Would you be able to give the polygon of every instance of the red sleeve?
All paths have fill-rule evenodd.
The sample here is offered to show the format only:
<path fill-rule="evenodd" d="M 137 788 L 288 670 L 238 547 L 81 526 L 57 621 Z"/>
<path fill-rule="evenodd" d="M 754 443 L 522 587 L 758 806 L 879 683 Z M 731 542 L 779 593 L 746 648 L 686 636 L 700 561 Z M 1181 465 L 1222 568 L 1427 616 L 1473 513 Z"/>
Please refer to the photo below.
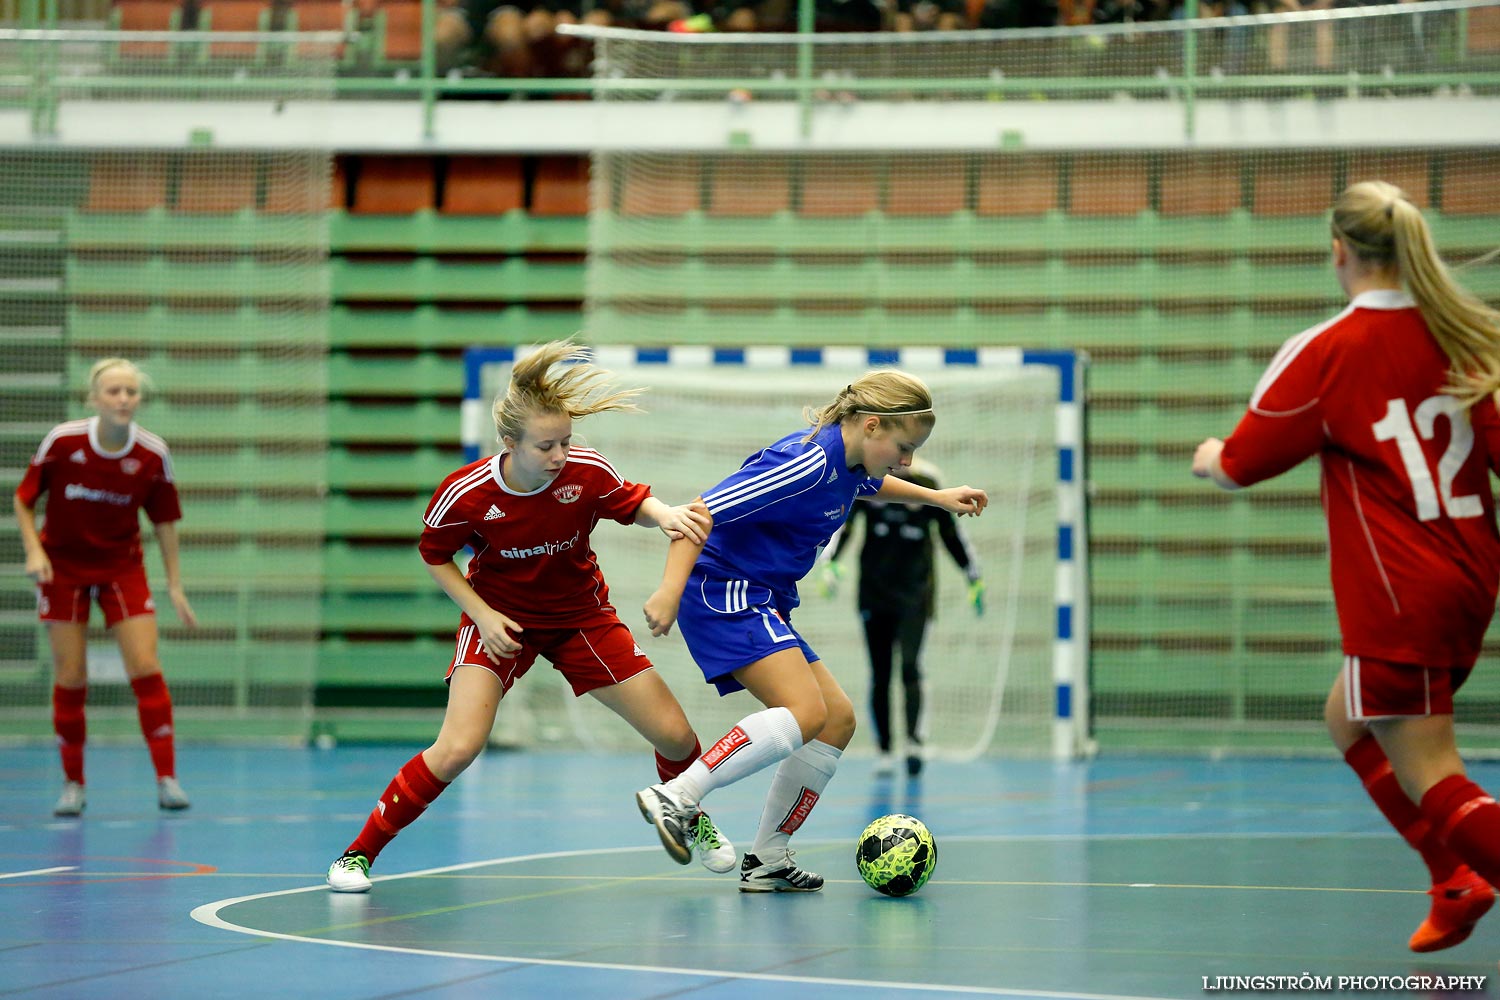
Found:
<path fill-rule="evenodd" d="M 179 521 L 182 517 L 179 497 L 174 483 L 167 472 L 168 459 L 164 459 L 143 506 L 150 521 L 154 524 L 158 524 Z"/>
<path fill-rule="evenodd" d="M 1320 452 L 1327 440 L 1321 403 L 1322 384 L 1322 357 L 1310 334 L 1302 334 L 1287 342 L 1274 358 L 1256 388 L 1247 411 L 1226 442 L 1221 456 L 1221 468 L 1230 479 L 1244 487 L 1280 475 Z"/>
<path fill-rule="evenodd" d="M 471 470 L 467 467 L 450 474 L 436 490 L 424 516 L 424 529 L 418 543 L 419 552 L 424 561 L 432 566 L 450 562 L 468 542 L 472 533 L 467 515 L 467 508 L 460 498 L 451 497 L 449 487 Z"/>
<path fill-rule="evenodd" d="M 604 491 L 597 508 L 599 515 L 627 525 L 632 524 L 643 501 L 652 495 L 649 486 L 622 480 L 617 483 L 612 481 L 602 485 Z"/>
<path fill-rule="evenodd" d="M 16 491 L 16 496 L 28 507 L 34 508 L 42 493 L 46 492 L 48 484 L 47 472 L 50 465 L 50 457 L 38 454 L 28 466 Z"/>

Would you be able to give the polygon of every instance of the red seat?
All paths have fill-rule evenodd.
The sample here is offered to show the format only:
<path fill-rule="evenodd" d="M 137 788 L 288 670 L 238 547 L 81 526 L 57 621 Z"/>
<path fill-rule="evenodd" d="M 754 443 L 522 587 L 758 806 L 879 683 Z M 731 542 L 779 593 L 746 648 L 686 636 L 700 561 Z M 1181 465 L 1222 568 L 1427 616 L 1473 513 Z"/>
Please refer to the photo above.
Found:
<path fill-rule="evenodd" d="M 582 156 L 543 156 L 538 159 L 531 197 L 530 214 L 537 216 L 582 216 L 588 214 L 590 206 L 590 192 L 589 159 Z"/>
<path fill-rule="evenodd" d="M 891 216 L 947 216 L 964 210 L 968 195 L 967 159 L 961 156 L 932 156 L 909 160 L 893 160 L 888 173 L 885 210 Z"/>
<path fill-rule="evenodd" d="M 184 156 L 181 166 L 175 207 L 178 212 L 194 214 L 229 214 L 254 207 L 257 193 L 257 162 L 247 154 L 227 155 L 208 153 L 192 153 Z"/>
<path fill-rule="evenodd" d="M 1447 153 L 1444 164 L 1441 203 L 1443 214 L 1500 216 L 1500 156 L 1488 151 L 1476 152 Z"/>
<path fill-rule="evenodd" d="M 524 181 L 520 157 L 512 156 L 458 156 L 449 160 L 442 213 L 457 215 L 499 215 L 524 207 Z"/>
<path fill-rule="evenodd" d="M 207 0 L 199 6 L 199 29 L 215 32 L 251 32 L 269 30 L 270 0 Z M 209 42 L 206 51 L 207 57 L 214 59 L 254 59 L 262 55 L 262 45 L 258 42 Z"/>
<path fill-rule="evenodd" d="M 1004 153 L 980 158 L 977 171 L 975 211 L 978 216 L 1007 216 L 1043 214 L 1058 207 L 1058 160 L 1052 155 L 1025 153 Z"/>
<path fill-rule="evenodd" d="M 330 180 L 322 161 L 295 156 L 289 164 L 273 160 L 266 170 L 265 201 L 262 211 L 269 214 L 321 213 L 329 209 L 342 210 L 346 207 L 347 177 L 343 161 L 335 157 Z"/>
<path fill-rule="evenodd" d="M 1231 155 L 1215 153 L 1168 154 L 1162 165 L 1158 210 L 1162 216 L 1179 216 L 1224 215 L 1242 206 L 1240 159 Z"/>
<path fill-rule="evenodd" d="M 166 158 L 160 155 L 100 154 L 92 161 L 88 191 L 83 210 L 91 212 L 136 213 L 165 206 L 167 202 L 168 177 Z"/>
<path fill-rule="evenodd" d="M 804 172 L 799 213 L 809 217 L 851 217 L 864 215 L 878 209 L 880 176 L 877 160 L 851 159 L 841 163 L 833 170 Z"/>
<path fill-rule="evenodd" d="M 632 161 L 624 166 L 619 197 L 619 211 L 622 216 L 676 216 L 698 210 L 702 203 L 702 162 L 697 157 L 673 157 L 660 159 L 653 157 Z"/>
<path fill-rule="evenodd" d="M 1336 194 L 1335 187 L 1336 163 L 1333 154 L 1299 153 L 1292 157 L 1268 153 L 1255 156 L 1254 163 L 1252 210 L 1255 215 L 1276 217 L 1320 215 L 1327 212 Z"/>
<path fill-rule="evenodd" d="M 428 156 L 410 155 L 406 156 L 372 156 L 363 158 L 358 171 L 352 208 L 353 214 L 378 214 L 403 215 L 435 207 L 436 187 L 433 160 Z"/>
<path fill-rule="evenodd" d="M 712 217 L 766 217 L 789 209 L 791 205 L 791 171 L 789 162 L 784 157 L 754 155 L 721 158 L 715 166 L 707 213 Z"/>
<path fill-rule="evenodd" d="M 1348 165 L 1347 184 L 1369 180 L 1386 181 L 1401 187 L 1413 204 L 1424 208 L 1429 205 L 1430 157 L 1426 152 L 1392 151 L 1388 152 L 1363 152 L 1352 154 Z"/>
<path fill-rule="evenodd" d="M 418 62 L 421 58 L 422 7 L 420 3 L 406 2 L 381 3 L 374 15 L 377 27 L 377 37 L 382 40 L 382 48 L 378 56 L 384 63 Z"/>
<path fill-rule="evenodd" d="M 119 0 L 112 8 L 110 16 L 111 27 L 117 30 L 131 32 L 154 31 L 175 31 L 180 27 L 181 5 L 173 0 Z M 171 42 L 121 42 L 118 49 L 119 55 L 131 58 L 164 58 L 170 54 Z"/>
<path fill-rule="evenodd" d="M 1467 24 L 1465 34 L 1467 51 L 1471 54 L 1492 55 L 1500 52 L 1500 7 L 1471 8 L 1467 12 Z"/>
<path fill-rule="evenodd" d="M 1070 193 L 1069 214 L 1084 216 L 1131 216 L 1149 208 L 1149 165 L 1146 157 L 1140 154 L 1080 156 L 1074 159 L 1070 176 Z"/>
<path fill-rule="evenodd" d="M 338 0 L 297 0 L 290 7 L 288 14 L 287 30 L 301 32 L 348 32 L 353 24 L 353 11 Z M 295 58 L 304 60 L 343 59 L 346 47 L 343 41 L 332 45 L 316 42 L 298 42 L 293 51 Z"/>

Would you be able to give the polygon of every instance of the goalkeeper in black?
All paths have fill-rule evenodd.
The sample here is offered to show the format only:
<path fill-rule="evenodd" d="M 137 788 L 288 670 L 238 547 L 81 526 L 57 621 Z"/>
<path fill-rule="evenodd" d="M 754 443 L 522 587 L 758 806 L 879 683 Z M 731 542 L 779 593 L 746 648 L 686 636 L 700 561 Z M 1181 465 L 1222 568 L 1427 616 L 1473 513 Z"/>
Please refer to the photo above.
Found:
<path fill-rule="evenodd" d="M 926 629 L 935 607 L 935 581 L 932 530 L 934 526 L 947 551 L 969 580 L 969 600 L 976 614 L 983 614 L 984 585 L 977 556 L 954 516 L 941 508 L 861 500 L 838 535 L 823 573 L 823 591 L 832 597 L 843 574 L 838 561 L 852 539 L 855 520 L 864 519 L 864 534 L 859 559 L 858 608 L 863 624 L 872 673 L 871 704 L 881 756 L 875 773 L 885 776 L 894 772 L 890 698 L 894 650 L 900 650 L 907 742 L 906 768 L 909 775 L 919 775 L 923 767 L 921 651 Z M 899 474 L 920 485 L 937 489 L 935 470 L 921 462 Z"/>

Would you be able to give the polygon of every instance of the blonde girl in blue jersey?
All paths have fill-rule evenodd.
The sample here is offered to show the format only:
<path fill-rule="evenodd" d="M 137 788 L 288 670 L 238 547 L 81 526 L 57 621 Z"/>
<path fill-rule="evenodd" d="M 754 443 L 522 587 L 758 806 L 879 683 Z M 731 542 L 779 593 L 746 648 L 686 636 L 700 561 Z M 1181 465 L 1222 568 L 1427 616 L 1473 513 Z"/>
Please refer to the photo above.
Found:
<path fill-rule="evenodd" d="M 985 491 L 965 486 L 933 490 L 889 474 L 908 466 L 935 424 L 930 390 L 919 378 L 897 370 L 878 370 L 848 385 L 828 405 L 803 412 L 812 427 L 792 433 L 747 459 L 740 469 L 701 497 L 714 522 L 705 542 L 672 541 L 661 586 L 646 602 L 645 614 L 653 635 L 667 635 L 675 621 L 705 678 L 723 694 L 746 689 L 766 707 L 744 718 L 675 779 L 640 791 L 636 803 L 675 861 L 689 863 L 698 803 L 711 791 L 779 762 L 751 851 L 741 860 L 741 891 L 818 891 L 824 879 L 795 865 L 788 843 L 821 796 L 856 728 L 853 704 L 810 645 L 791 627 L 791 613 L 799 602 L 796 584 L 812 568 L 820 550 L 847 519 L 856 496 L 937 506 L 958 515 L 979 515 L 988 503 Z"/>

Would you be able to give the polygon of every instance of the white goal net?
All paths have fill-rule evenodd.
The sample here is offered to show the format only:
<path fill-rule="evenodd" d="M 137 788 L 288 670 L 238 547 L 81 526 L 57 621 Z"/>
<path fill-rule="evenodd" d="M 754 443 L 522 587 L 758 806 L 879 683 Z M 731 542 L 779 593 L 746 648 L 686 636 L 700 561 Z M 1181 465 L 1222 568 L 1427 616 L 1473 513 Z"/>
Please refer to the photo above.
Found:
<path fill-rule="evenodd" d="M 1077 425 L 1059 418 L 1060 381 L 1074 377 L 1055 364 L 1021 365 L 1021 351 L 974 352 L 972 358 L 996 363 L 942 364 L 943 351 L 886 352 L 923 377 L 935 391 L 938 423 L 921 457 L 936 466 L 945 485 L 965 483 L 987 489 L 992 502 L 984 517 L 962 520 L 987 582 L 986 612 L 978 617 L 966 602 L 966 578 L 939 548 L 935 555 L 938 601 L 923 652 L 926 745 L 936 756 L 965 757 L 994 752 L 1068 753 L 1077 718 L 1058 719 L 1059 600 L 1080 596 L 1072 582 L 1060 590 L 1060 578 L 1082 568 L 1081 551 L 1063 569 L 1059 557 L 1059 497 L 1072 488 L 1060 481 L 1058 429 Z M 670 504 L 688 501 L 737 469 L 746 457 L 802 425 L 803 405 L 820 405 L 870 366 L 867 351 L 817 351 L 600 348 L 596 356 L 624 385 L 645 386 L 644 413 L 590 418 L 575 425 L 575 441 L 600 450 L 627 479 L 651 484 L 654 494 Z M 671 687 L 706 744 L 757 707 L 747 694 L 721 698 L 701 677 L 678 633 L 652 640 L 643 624 L 642 604 L 659 583 L 668 545 L 659 532 L 603 522 L 593 541 L 617 608 Z M 506 698 L 495 733 L 501 742 L 559 742 L 600 747 L 639 747 L 641 738 L 591 698 L 575 700 L 559 676 L 540 665 Z M 793 623 L 851 695 L 862 725 L 853 752 L 872 752 L 875 745 L 869 719 L 870 671 L 855 597 L 858 560 L 845 553 L 846 580 L 834 597 L 823 596 L 814 575 L 805 581 Z M 505 387 L 510 367 L 508 350 L 474 352 L 467 439 L 491 453 L 495 447 L 488 402 Z M 893 720 L 902 719 L 899 678 L 892 688 Z M 1065 649 L 1082 657 L 1082 643 L 1069 643 Z M 1083 703 L 1070 685 L 1066 698 Z"/>

